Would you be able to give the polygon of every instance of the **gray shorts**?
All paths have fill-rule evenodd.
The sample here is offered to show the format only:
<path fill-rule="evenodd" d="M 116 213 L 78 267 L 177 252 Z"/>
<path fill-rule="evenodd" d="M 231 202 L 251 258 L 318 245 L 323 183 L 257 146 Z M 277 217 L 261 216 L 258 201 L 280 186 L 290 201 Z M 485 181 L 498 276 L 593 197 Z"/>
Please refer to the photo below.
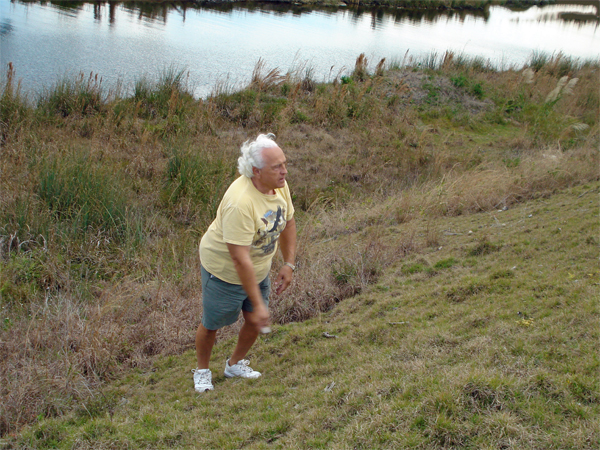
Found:
<path fill-rule="evenodd" d="M 238 320 L 239 314 L 241 310 L 252 312 L 252 304 L 245 291 L 241 285 L 231 284 L 221 280 L 208 272 L 201 265 L 203 312 L 202 325 L 209 330 L 215 330 L 234 323 Z M 270 290 L 270 280 L 268 276 L 259 284 L 259 287 L 266 305 L 268 306 Z"/>

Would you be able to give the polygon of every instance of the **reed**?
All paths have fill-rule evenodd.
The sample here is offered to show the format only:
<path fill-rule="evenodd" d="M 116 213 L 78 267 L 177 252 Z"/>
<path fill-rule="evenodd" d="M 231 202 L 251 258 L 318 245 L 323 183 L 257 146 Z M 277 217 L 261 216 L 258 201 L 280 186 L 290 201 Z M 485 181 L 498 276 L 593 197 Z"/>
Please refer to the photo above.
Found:
<path fill-rule="evenodd" d="M 28 127 L 28 121 L 31 120 L 31 111 L 28 105 L 28 100 L 21 92 L 21 80 L 16 80 L 16 73 L 12 63 L 8 63 L 6 75 L 2 80 L 3 89 L 0 98 L 0 143 L 4 144 L 13 135 L 19 135 L 19 129 Z"/>
<path fill-rule="evenodd" d="M 134 82 L 134 90 L 132 99 L 136 106 L 137 114 L 142 118 L 159 118 L 178 117 L 186 113 L 190 104 L 192 103 L 192 89 L 188 84 L 189 73 L 184 69 L 178 68 L 174 66 L 170 66 L 163 69 L 156 82 L 149 81 L 147 77 L 143 76 Z"/>
<path fill-rule="evenodd" d="M 47 117 L 58 115 L 64 118 L 71 115 L 88 115 L 98 113 L 106 106 L 107 98 L 102 85 L 102 78 L 92 72 L 87 76 L 81 72 L 75 79 L 68 75 L 63 76 L 56 84 L 43 92 L 38 99 L 37 106 L 38 110 Z"/>

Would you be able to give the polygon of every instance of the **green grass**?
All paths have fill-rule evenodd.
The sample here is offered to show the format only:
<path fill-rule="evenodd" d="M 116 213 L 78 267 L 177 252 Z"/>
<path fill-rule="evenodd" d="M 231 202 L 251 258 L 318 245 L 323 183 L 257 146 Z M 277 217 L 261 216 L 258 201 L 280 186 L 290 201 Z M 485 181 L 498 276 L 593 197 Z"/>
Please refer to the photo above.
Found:
<path fill-rule="evenodd" d="M 164 204 L 176 210 L 181 210 L 182 204 L 188 203 L 194 209 L 188 213 L 190 220 L 201 222 L 208 226 L 216 214 L 217 208 L 227 187 L 236 177 L 235 168 L 228 159 L 221 157 L 213 159 L 196 152 L 188 151 L 184 153 L 176 146 L 171 149 L 171 154 L 168 160 L 165 179 L 161 194 Z"/>
<path fill-rule="evenodd" d="M 193 392 L 190 369 L 195 365 L 193 351 L 158 360 L 151 370 L 138 371 L 110 385 L 78 411 L 42 421 L 25 430 L 13 445 L 23 448 L 71 448 L 75 445 L 98 448 L 282 448 L 497 448 L 508 444 L 523 449 L 546 448 L 596 448 L 600 442 L 600 388 L 597 375 L 599 362 L 595 348 L 598 338 L 598 290 L 600 275 L 597 265 L 598 183 L 571 189 L 497 213 L 483 213 L 436 221 L 435 226 L 457 231 L 443 237 L 441 249 L 424 248 L 384 269 L 377 283 L 388 289 L 371 288 L 306 322 L 276 326 L 272 334 L 262 338 L 251 351 L 253 366 L 265 374 L 258 380 L 225 380 L 221 367 L 234 346 L 232 337 L 219 341 L 211 361 L 216 391 L 200 395 Z M 403 225 L 384 230 L 387 246 L 398 245 L 397 236 Z M 422 270 L 421 260 L 434 261 L 435 273 Z M 360 233 L 344 237 L 340 245 L 360 241 Z M 325 339 L 323 332 L 338 337 Z"/>
<path fill-rule="evenodd" d="M 136 110 L 136 114 L 143 118 L 167 118 L 179 117 L 185 114 L 187 104 L 191 103 L 192 97 L 187 81 L 188 73 L 184 70 L 173 66 L 163 69 L 157 82 L 153 83 L 144 77 L 137 79 L 134 84 L 133 100 Z"/>
<path fill-rule="evenodd" d="M 67 75 L 64 76 L 42 94 L 38 99 L 37 106 L 39 111 L 47 117 L 57 115 L 65 117 L 73 115 L 84 115 L 95 114 L 100 112 L 107 100 L 106 95 L 102 86 L 102 79 L 92 73 L 87 77 L 82 73 L 74 79 Z"/>

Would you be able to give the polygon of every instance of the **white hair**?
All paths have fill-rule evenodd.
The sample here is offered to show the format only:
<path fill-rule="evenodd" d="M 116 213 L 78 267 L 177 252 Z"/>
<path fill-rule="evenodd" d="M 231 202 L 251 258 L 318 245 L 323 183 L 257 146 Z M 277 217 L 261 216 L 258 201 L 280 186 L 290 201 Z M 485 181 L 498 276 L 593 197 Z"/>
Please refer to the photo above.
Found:
<path fill-rule="evenodd" d="M 254 176 L 252 169 L 255 167 L 260 169 L 264 167 L 264 161 L 262 155 L 262 151 L 267 148 L 279 147 L 274 141 L 275 135 L 271 133 L 266 134 L 261 134 L 253 141 L 247 140 L 241 147 L 241 155 L 238 159 L 238 170 L 240 174 L 250 178 Z"/>

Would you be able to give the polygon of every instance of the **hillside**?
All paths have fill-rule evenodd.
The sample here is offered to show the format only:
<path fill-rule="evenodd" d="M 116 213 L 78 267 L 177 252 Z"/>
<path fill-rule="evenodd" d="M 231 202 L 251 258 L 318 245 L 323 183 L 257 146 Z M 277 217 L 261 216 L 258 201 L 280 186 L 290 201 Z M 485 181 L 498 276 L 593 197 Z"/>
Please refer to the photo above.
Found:
<path fill-rule="evenodd" d="M 192 97 L 185 71 L 166 67 L 158 83 L 137 79 L 130 94 L 104 87 L 98 74 L 61 79 L 33 99 L 22 94 L 17 70 L 9 64 L 0 94 L 0 364 L 0 436 L 7 447 L 142 448 L 193 445 L 194 438 L 213 446 L 296 447 L 360 447 L 401 445 L 428 448 L 460 446 L 474 447 L 568 448 L 597 443 L 598 384 L 592 375 L 597 366 L 594 290 L 597 285 L 597 195 L 600 161 L 598 61 L 582 61 L 563 55 L 534 54 L 525 66 L 498 71 L 483 60 L 448 52 L 400 62 L 372 61 L 359 54 L 353 70 L 334 76 L 330 82 L 316 82 L 308 62 L 283 73 L 258 61 L 249 85 L 239 91 L 220 83 L 206 100 Z M 265 131 L 274 132 L 290 163 L 288 176 L 299 230 L 297 269 L 292 287 L 270 307 L 276 331 L 257 347 L 253 359 L 265 372 L 264 380 L 251 385 L 256 396 L 238 400 L 221 377 L 213 397 L 195 397 L 189 386 L 194 331 L 201 315 L 198 244 L 226 188 L 236 176 L 235 165 L 241 143 Z M 221 333 L 214 368 L 216 374 L 236 331 L 236 325 Z M 236 416 L 200 409 L 216 403 Z M 283 367 L 274 379 L 268 367 Z"/>
<path fill-rule="evenodd" d="M 329 242 L 314 243 L 324 252 L 334 251 L 341 246 L 361 245 L 365 240 L 397 255 L 372 287 L 305 322 L 276 326 L 272 334 L 260 340 L 250 353 L 253 365 L 265 374 L 256 381 L 228 380 L 222 376 L 222 365 L 234 345 L 232 338 L 219 341 L 212 360 L 216 391 L 199 395 L 193 391 L 190 371 L 195 365 L 194 351 L 161 359 L 149 370 L 136 370 L 123 380 L 105 386 L 91 401 L 60 418 L 41 421 L 4 448 L 193 448 L 222 449 L 313 448 L 346 449 L 452 448 L 595 449 L 600 443 L 600 399 L 597 345 L 599 336 L 598 199 L 600 184 L 595 182 L 521 204 L 509 209 L 389 227 L 371 226 Z M 435 245 L 426 245 L 427 235 L 436 235 Z M 406 254 L 408 240 L 415 250 Z"/>

